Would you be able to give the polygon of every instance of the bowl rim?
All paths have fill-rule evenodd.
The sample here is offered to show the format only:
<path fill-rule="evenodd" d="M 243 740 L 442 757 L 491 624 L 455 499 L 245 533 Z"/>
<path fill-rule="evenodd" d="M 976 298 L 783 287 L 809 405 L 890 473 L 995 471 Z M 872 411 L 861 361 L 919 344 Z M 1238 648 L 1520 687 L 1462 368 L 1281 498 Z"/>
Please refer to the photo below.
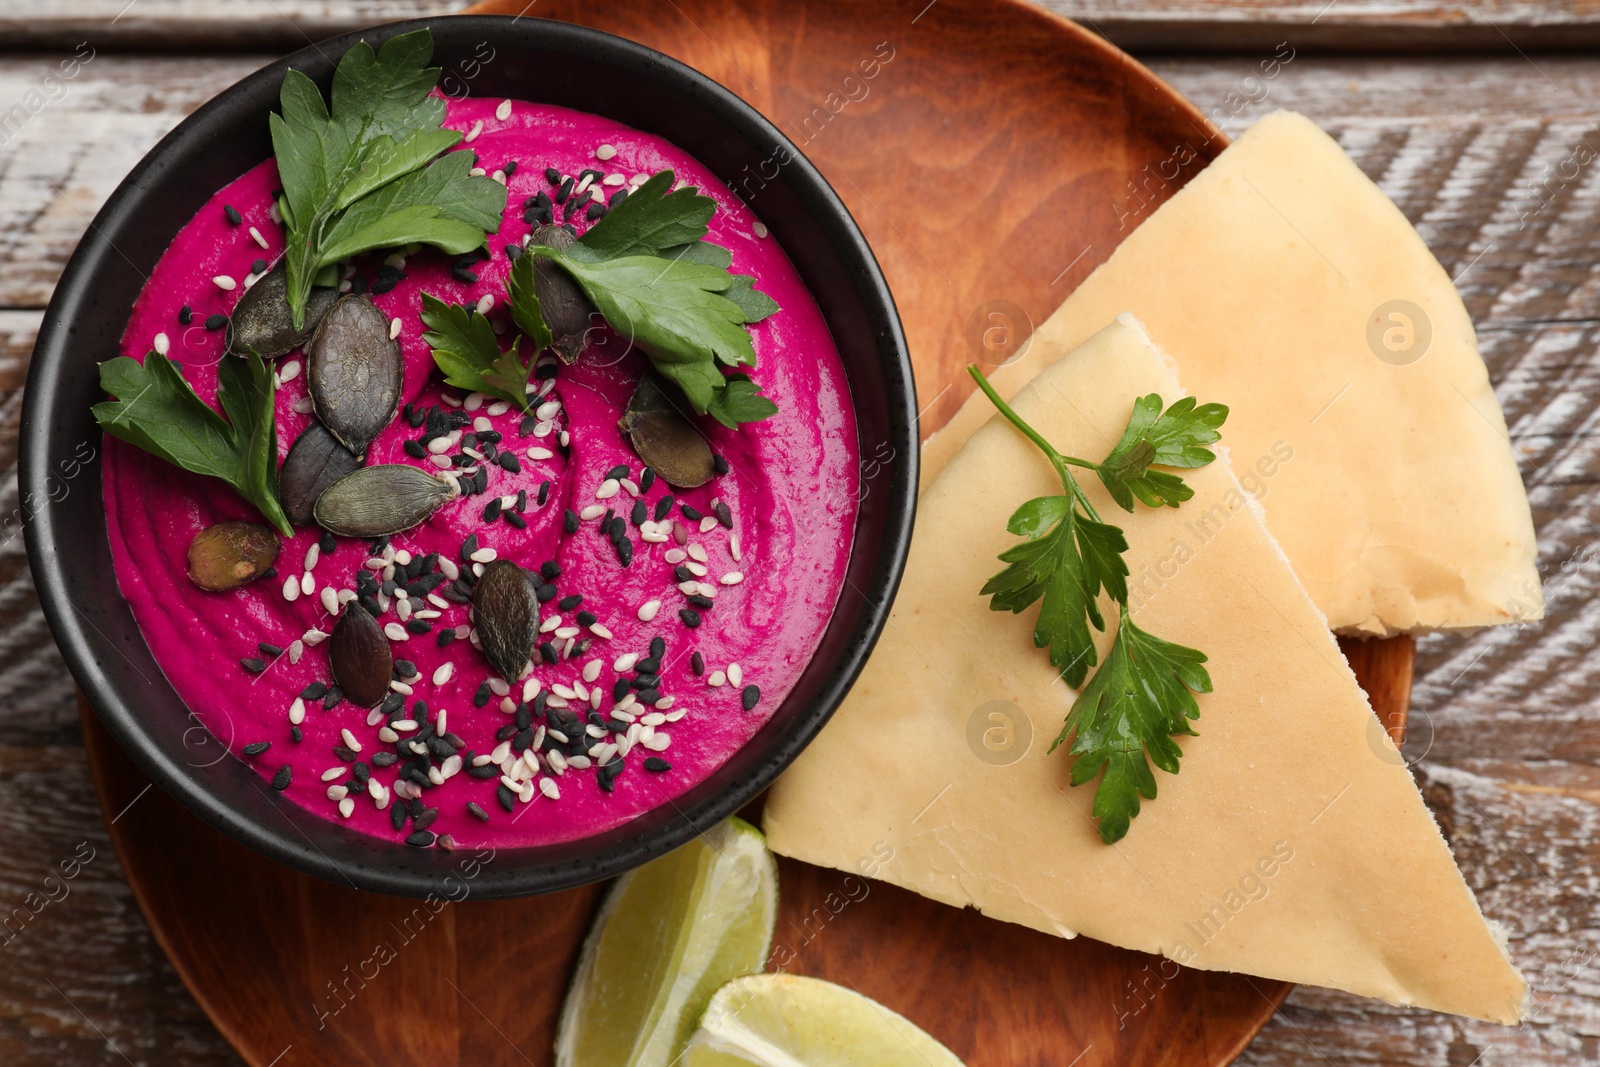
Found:
<path fill-rule="evenodd" d="M 279 85 L 287 69 L 313 69 L 314 78 L 359 40 L 378 44 L 398 34 L 419 29 L 477 30 L 508 46 L 561 52 L 580 60 L 635 67 L 714 111 L 749 144 L 787 148 L 785 179 L 852 273 L 851 284 L 876 335 L 890 426 L 900 469 L 882 488 L 886 501 L 879 561 L 856 617 L 855 632 L 803 708 L 790 717 L 751 771 L 688 809 L 672 804 L 677 814 L 607 852 L 548 865 L 484 864 L 471 885 L 472 896 L 487 899 L 553 892 L 612 877 L 684 843 L 757 797 L 818 733 L 850 689 L 882 632 L 909 554 L 918 483 L 917 403 L 911 361 L 898 311 L 875 255 L 837 193 L 797 146 L 760 112 L 717 81 L 658 51 L 603 31 L 548 19 L 492 15 L 450 15 L 392 22 L 313 43 L 231 84 L 187 116 L 140 159 L 95 215 L 61 274 L 41 323 L 26 379 L 19 443 L 19 499 L 35 499 L 51 478 L 49 446 L 57 415 L 73 321 L 92 303 L 92 290 L 103 261 L 118 253 L 109 234 L 131 224 L 143 200 L 161 193 L 165 159 L 241 120 L 232 114 L 241 96 Z M 77 684 L 107 730 L 148 776 L 190 811 L 237 842 L 304 873 L 367 890 L 416 897 L 435 895 L 452 875 L 450 866 L 425 871 L 378 864 L 340 866 L 288 821 L 269 825 L 252 818 L 188 772 L 146 730 L 140 710 L 97 663 L 87 629 L 94 624 L 77 609 L 66 592 L 67 553 L 57 550 L 71 535 L 50 506 L 42 506 L 23 524 L 28 560 L 44 616 Z M 400 856 L 419 852 L 397 842 L 385 842 Z M 159 684 L 187 703 L 163 673 Z M 100 494 L 103 474 L 95 465 L 93 491 Z M 538 848 L 497 850 L 510 856 Z M 837 607 L 824 633 L 838 621 Z M 369 836 L 345 830 L 355 840 Z"/>

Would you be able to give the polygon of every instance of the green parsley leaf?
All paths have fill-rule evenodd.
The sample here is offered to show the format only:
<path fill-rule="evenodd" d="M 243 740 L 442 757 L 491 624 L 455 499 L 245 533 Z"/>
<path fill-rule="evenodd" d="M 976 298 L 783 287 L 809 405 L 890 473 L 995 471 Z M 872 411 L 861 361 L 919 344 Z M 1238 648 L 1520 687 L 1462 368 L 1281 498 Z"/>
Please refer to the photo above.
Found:
<path fill-rule="evenodd" d="M 751 324 L 761 321 L 779 310 L 779 306 L 771 297 L 752 288 L 755 279 L 749 275 L 732 275 L 732 283 L 723 295 L 738 306 L 743 314 L 745 324 Z"/>
<path fill-rule="evenodd" d="M 573 258 L 602 259 L 663 255 L 665 249 L 700 241 L 708 231 L 708 224 L 715 211 L 715 202 L 692 186 L 671 191 L 676 177 L 672 170 L 663 170 L 654 175 L 612 208 L 577 240 Z"/>
<path fill-rule="evenodd" d="M 1124 434 L 1110 454 L 1098 467 L 1096 472 L 1112 497 L 1125 511 L 1134 511 L 1134 497 L 1148 506 L 1177 506 L 1193 496 L 1193 491 L 1175 474 L 1149 469 L 1153 465 L 1180 468 L 1196 468 L 1211 462 L 1216 456 L 1207 446 L 1221 439 L 1219 429 L 1228 415 L 1228 407 L 1216 403 L 1197 406 L 1194 397 L 1180 398 L 1163 412 L 1161 396 L 1153 393 L 1137 399 Z"/>
<path fill-rule="evenodd" d="M 1126 541 L 1121 528 L 1102 522 L 1069 468 L 1095 469 L 1116 501 L 1131 512 L 1135 495 L 1152 506 L 1177 505 L 1194 494 L 1178 477 L 1150 466 L 1198 467 L 1216 458 L 1206 445 L 1216 442 L 1228 409 L 1216 403 L 1199 407 L 1188 397 L 1163 411 L 1158 393 L 1137 399 L 1128 427 L 1112 454 L 1100 464 L 1061 454 L 1002 400 L 975 366 L 968 371 L 1003 416 L 1043 452 L 1061 480 L 1065 495 L 1035 498 L 1022 504 L 1008 520 L 1007 530 L 1027 539 L 999 555 L 1008 566 L 982 587 L 992 610 L 1018 613 L 1041 602 L 1033 637 L 1068 684 L 1081 690 L 1051 751 L 1073 737 L 1071 783 L 1079 786 L 1100 777 L 1092 810 L 1102 839 L 1109 844 L 1121 839 L 1140 810 L 1140 798 L 1155 799 L 1156 783 L 1148 762 L 1176 775 L 1182 753 L 1172 736 L 1194 733 L 1188 724 L 1200 714 L 1192 693 L 1212 691 L 1203 653 L 1149 634 L 1132 623 L 1128 608 Z M 1118 628 L 1104 663 L 1088 677 L 1098 658 L 1091 631 L 1107 628 L 1097 600 L 1102 591 L 1119 605 Z"/>
<path fill-rule="evenodd" d="M 728 425 L 764 419 L 778 410 L 745 375 L 725 376 L 718 367 L 754 366 L 756 359 L 750 335 L 743 328 L 746 310 L 724 295 L 736 282 L 724 269 L 683 258 L 675 261 L 653 256 L 633 256 L 604 260 L 584 260 L 548 246 L 530 246 L 523 258 L 540 257 L 551 259 L 574 279 L 608 324 L 647 353 L 658 371 L 678 385 L 696 414 L 711 414 Z"/>
<path fill-rule="evenodd" d="M 271 369 L 254 352 L 245 358 L 225 357 L 219 367 L 218 398 L 227 419 L 202 402 L 175 365 L 159 353 L 150 352 L 142 363 L 127 357 L 117 357 L 99 365 L 101 388 L 116 399 L 96 404 L 92 410 L 104 431 L 188 471 L 226 481 L 287 537 L 294 533 L 277 497 L 277 447 L 275 417 L 275 380 Z"/>
<path fill-rule="evenodd" d="M 1105 662 L 1079 694 L 1051 751 L 1072 737 L 1069 753 L 1077 757 L 1069 775 L 1073 786 L 1085 784 L 1105 770 L 1092 807 L 1099 834 L 1108 845 L 1121 839 L 1140 810 L 1140 798 L 1154 800 L 1158 790 L 1149 762 L 1171 774 L 1179 773 L 1182 749 L 1171 737 L 1196 733 L 1188 724 L 1200 715 L 1194 694 L 1213 691 L 1204 654 L 1149 634 L 1132 621 L 1125 605 L 1121 611 L 1117 633 Z"/>
<path fill-rule="evenodd" d="M 524 254 L 514 264 L 508 279 L 507 295 L 515 323 L 532 344 L 535 353 L 541 351 L 553 342 L 553 333 L 543 317 L 542 309 L 536 290 L 535 258 Z"/>
<path fill-rule="evenodd" d="M 421 319 L 428 329 L 422 339 L 431 346 L 433 359 L 450 385 L 504 399 L 520 410 L 527 407 L 526 387 L 532 365 L 524 365 L 519 355 L 520 338 L 515 338 L 505 353 L 500 350 L 498 338 L 488 320 L 473 308 L 447 303 L 424 292 Z"/>
<path fill-rule="evenodd" d="M 283 191 L 279 206 L 287 229 L 287 296 L 297 327 L 303 323 L 306 298 L 320 271 L 361 252 L 413 243 L 432 245 L 456 255 L 482 245 L 485 233 L 498 228 L 505 204 L 506 190 L 490 178 L 469 176 L 470 158 L 456 153 L 429 164 L 461 140 L 460 133 L 441 129 L 446 101 L 429 95 L 440 69 L 426 66 L 432 54 L 431 33 L 421 30 L 393 37 L 376 52 L 363 40 L 344 53 L 333 78 L 331 111 L 314 82 L 298 71 L 288 71 L 280 91 L 280 112 L 269 117 L 269 125 Z"/>

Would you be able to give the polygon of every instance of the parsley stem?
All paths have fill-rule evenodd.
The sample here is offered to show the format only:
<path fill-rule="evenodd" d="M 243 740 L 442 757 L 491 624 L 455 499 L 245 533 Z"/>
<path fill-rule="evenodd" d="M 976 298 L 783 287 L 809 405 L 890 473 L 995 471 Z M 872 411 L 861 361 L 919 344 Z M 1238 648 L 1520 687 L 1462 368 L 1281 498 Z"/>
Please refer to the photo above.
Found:
<path fill-rule="evenodd" d="M 1071 465 L 1097 470 L 1098 465 L 1078 458 L 1061 454 L 1027 423 L 1001 398 L 976 365 L 969 365 L 968 371 L 980 388 L 1005 418 L 1042 450 L 1055 468 L 1066 492 L 1082 506 L 1089 517 L 1098 522 L 1099 516 L 1067 467 Z"/>

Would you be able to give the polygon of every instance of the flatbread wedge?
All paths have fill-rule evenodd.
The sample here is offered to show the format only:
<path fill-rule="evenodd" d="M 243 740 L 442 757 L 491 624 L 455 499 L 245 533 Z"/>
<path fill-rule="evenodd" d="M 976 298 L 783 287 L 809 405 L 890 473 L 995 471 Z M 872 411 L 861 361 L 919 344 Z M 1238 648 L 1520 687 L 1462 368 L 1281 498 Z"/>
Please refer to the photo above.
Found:
<path fill-rule="evenodd" d="M 1159 790 L 1116 846 L 1102 844 L 1090 819 L 1093 786 L 1070 787 L 1067 750 L 1046 754 L 1074 697 L 1031 641 L 1034 613 L 993 613 L 978 592 L 1014 538 L 1005 520 L 1026 499 L 1061 491 L 1047 460 L 999 416 L 982 426 L 924 492 L 907 568 L 888 625 L 859 681 L 827 727 L 776 784 L 765 806 L 769 847 L 806 862 L 855 871 L 863 858 L 893 853 L 879 876 L 920 894 L 1060 936 L 1084 935 L 1198 968 L 1243 972 L 1506 1023 L 1520 1018 L 1526 988 L 1456 866 L 1402 759 L 1376 719 L 1318 612 L 1225 461 L 1183 474 L 1196 495 L 1180 507 L 1120 512 L 1093 476 L 1080 480 L 1102 515 L 1126 531 L 1134 621 L 1161 637 L 1205 651 L 1215 691 L 1199 697 L 1198 736 L 1184 737 L 1180 774 L 1156 772 Z M 1134 321 L 1125 317 L 1046 369 L 1014 398 L 1018 413 L 1064 453 L 1098 458 L 1124 427 L 1135 397 L 1158 391 L 1167 404 L 1183 395 L 1173 371 Z M 1008 763 L 974 742 L 996 711 L 1015 704 L 1025 755 Z"/>
<path fill-rule="evenodd" d="M 1228 442 L 1236 473 L 1261 496 L 1269 528 L 1334 631 L 1365 634 L 1471 628 L 1543 618 L 1532 521 L 1502 412 L 1477 349 L 1472 323 L 1450 279 L 1401 212 L 1323 131 L 1302 115 L 1280 111 L 1266 116 L 1142 223 L 1039 329 L 1018 361 L 990 372 L 994 387 L 1005 397 L 1123 311 L 1139 317 L 1157 344 L 1181 357 L 1185 387 L 1229 404 Z M 953 421 L 924 446 L 924 484 L 992 413 L 987 400 L 975 393 Z M 1291 454 L 1268 483 L 1251 469 L 1277 451 Z"/>

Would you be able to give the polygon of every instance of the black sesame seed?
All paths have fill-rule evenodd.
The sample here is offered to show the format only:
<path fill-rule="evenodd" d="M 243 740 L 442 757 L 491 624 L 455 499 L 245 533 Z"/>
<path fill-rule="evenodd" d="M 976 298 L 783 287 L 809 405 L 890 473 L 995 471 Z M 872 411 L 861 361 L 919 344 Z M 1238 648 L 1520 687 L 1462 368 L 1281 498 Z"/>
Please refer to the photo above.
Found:
<path fill-rule="evenodd" d="M 680 564 L 674 567 L 673 573 L 674 577 L 674 581 L 679 583 L 696 580 L 696 576 L 689 569 L 686 565 Z"/>
<path fill-rule="evenodd" d="M 350 292 L 354 295 L 361 295 L 365 293 L 369 286 L 369 280 L 365 275 L 359 274 L 355 274 L 349 279 L 351 286 Z M 385 283 L 386 287 L 392 287 L 392 283 Z"/>
<path fill-rule="evenodd" d="M 567 177 L 562 180 L 556 192 L 552 194 L 552 198 L 556 204 L 564 204 L 570 194 L 575 183 L 573 178 Z"/>
<path fill-rule="evenodd" d="M 691 655 L 691 668 L 693 673 L 697 676 L 703 675 L 705 667 L 704 657 L 698 650 Z"/>
<path fill-rule="evenodd" d="M 336 685 L 331 687 L 322 699 L 322 703 L 324 710 L 331 710 L 339 705 L 344 700 L 344 695 L 341 688 Z"/>
<path fill-rule="evenodd" d="M 242 225 L 242 216 L 240 212 L 232 206 L 225 204 L 223 207 L 223 211 L 229 223 L 235 226 Z"/>
<path fill-rule="evenodd" d="M 435 834 L 426 830 L 419 830 L 407 836 L 405 840 L 406 844 L 416 847 L 431 847 L 437 839 Z"/>
<path fill-rule="evenodd" d="M 714 607 L 714 602 L 711 598 L 698 594 L 694 594 L 686 598 L 693 607 L 707 611 Z"/>
<path fill-rule="evenodd" d="M 685 517 L 696 523 L 704 517 L 702 512 L 687 504 L 683 504 L 680 509 Z"/>
<path fill-rule="evenodd" d="M 553 185 L 558 184 L 562 179 L 562 175 L 560 171 L 553 167 L 547 167 L 544 173 L 548 182 Z"/>
<path fill-rule="evenodd" d="M 564 516 L 564 530 L 569 535 L 577 532 L 580 524 L 579 518 L 576 512 L 570 509 L 566 509 Z"/>
<path fill-rule="evenodd" d="M 451 272 L 452 276 L 458 280 L 467 284 L 471 284 L 476 283 L 479 279 L 477 274 L 459 265 L 452 267 Z"/>
<path fill-rule="evenodd" d="M 580 594 L 572 594 L 559 600 L 557 605 L 560 610 L 565 611 L 570 611 L 579 606 L 583 603 L 584 597 Z"/>
<path fill-rule="evenodd" d="M 428 454 L 427 449 L 417 440 L 408 439 L 404 443 L 404 449 L 407 454 L 413 458 L 420 459 L 425 458 Z"/>
<path fill-rule="evenodd" d="M 665 639 L 658 635 L 652 639 L 649 645 L 649 650 L 650 656 L 658 660 L 664 656 L 666 649 Z"/>
<path fill-rule="evenodd" d="M 542 481 L 537 491 L 536 505 L 542 507 L 547 503 L 551 484 L 549 480 Z M 525 498 L 526 490 L 519 491 L 519 510 L 525 507 Z"/>
<path fill-rule="evenodd" d="M 264 660 L 253 657 L 248 657 L 240 660 L 240 664 L 247 672 L 259 674 L 264 671 L 266 667 Z"/>
<path fill-rule="evenodd" d="M 471 556 L 479 550 L 479 542 L 475 533 L 468 536 L 461 545 L 460 553 L 462 561 L 472 563 Z"/>
<path fill-rule="evenodd" d="M 725 502 L 718 501 L 715 505 L 713 509 L 719 523 L 726 528 L 733 529 L 733 518 L 731 510 Z"/>
<path fill-rule="evenodd" d="M 577 615 L 577 620 L 581 626 L 590 626 L 599 620 L 596 615 L 587 611 L 580 611 Z"/>
<path fill-rule="evenodd" d="M 391 805 L 390 812 L 390 819 L 392 827 L 397 831 L 401 830 L 405 823 L 407 815 L 406 807 L 402 804 L 397 802 Z"/>
<path fill-rule="evenodd" d="M 618 480 L 628 477 L 630 470 L 629 466 L 625 464 L 620 464 L 608 470 L 605 476 L 606 479 Z"/>
<path fill-rule="evenodd" d="M 257 258 L 252 261 L 251 268 L 251 274 L 260 275 L 265 273 L 268 265 L 265 259 Z"/>
<path fill-rule="evenodd" d="M 591 202 L 586 211 L 586 218 L 591 221 L 602 218 L 608 211 L 607 205 L 600 202 Z"/>
<path fill-rule="evenodd" d="M 303 738 L 303 733 L 301 729 L 298 725 L 292 725 L 290 728 L 291 739 L 298 744 Z"/>
<path fill-rule="evenodd" d="M 558 662 L 558 657 L 555 648 L 549 641 L 539 644 L 538 649 L 541 656 L 547 663 L 553 665 Z"/>
<path fill-rule="evenodd" d="M 609 522 L 607 529 L 607 535 L 614 543 L 621 544 L 626 538 L 626 524 L 622 516 L 614 516 Z"/>
<path fill-rule="evenodd" d="M 274 789 L 280 791 L 286 790 L 291 783 L 292 775 L 292 768 L 288 765 L 284 765 L 279 769 L 271 780 L 271 784 Z"/>
<path fill-rule="evenodd" d="M 403 681 L 418 674 L 418 670 L 414 662 L 403 659 L 395 659 L 393 663 L 392 672 L 395 678 Z"/>
<path fill-rule="evenodd" d="M 266 571 L 264 571 L 261 577 L 264 580 L 269 582 L 277 576 L 278 572 L 276 566 L 269 566 Z"/>
<path fill-rule="evenodd" d="M 488 522 L 494 522 L 500 517 L 502 504 L 499 497 L 494 497 L 484 508 L 482 514 L 483 521 Z"/>
<path fill-rule="evenodd" d="M 481 821 L 488 821 L 490 817 L 488 813 L 480 806 L 474 802 L 468 801 L 465 807 L 469 813 Z"/>
<path fill-rule="evenodd" d="M 259 642 L 257 648 L 265 656 L 274 657 L 282 654 L 283 650 L 281 647 L 265 642 Z"/>
<path fill-rule="evenodd" d="M 520 474 L 522 470 L 520 461 L 514 453 L 508 452 L 498 454 L 495 461 L 505 470 L 513 474 Z"/>
<path fill-rule="evenodd" d="M 562 569 L 559 564 L 552 560 L 541 563 L 539 569 L 542 576 L 548 581 L 552 581 L 557 578 L 562 574 Z"/>
<path fill-rule="evenodd" d="M 615 545 L 616 551 L 620 565 L 626 567 L 630 565 L 633 557 L 633 546 L 631 542 L 626 540 L 622 540 Z"/>
<path fill-rule="evenodd" d="M 371 288 L 371 292 L 375 295 L 382 295 L 387 293 L 393 289 L 398 282 L 399 278 L 381 278 L 376 282 L 372 283 Z"/>
<path fill-rule="evenodd" d="M 181 325 L 188 325 L 192 323 L 193 317 L 193 313 L 189 305 L 185 304 L 180 309 L 178 313 L 178 320 Z"/>
<path fill-rule="evenodd" d="M 630 194 L 630 190 L 626 188 L 621 188 L 611 195 L 607 202 L 609 206 L 614 207 L 626 199 Z"/>
<path fill-rule="evenodd" d="M 646 688 L 638 691 L 638 699 L 640 703 L 647 705 L 652 705 L 661 698 L 659 691 L 653 688 Z"/>
<path fill-rule="evenodd" d="M 414 635 L 423 635 L 432 632 L 432 621 L 424 619 L 412 618 L 405 623 L 405 629 L 410 633 Z"/>
<path fill-rule="evenodd" d="M 725 457 L 720 454 L 713 454 L 713 464 L 714 470 L 717 475 L 726 475 L 729 471 L 729 465 Z"/>
<path fill-rule="evenodd" d="M 636 661 L 634 669 L 637 674 L 658 674 L 661 668 L 661 664 L 659 658 L 652 656 Z"/>
<path fill-rule="evenodd" d="M 744 687 L 741 694 L 741 699 L 743 710 L 748 711 L 753 709 L 759 700 L 760 696 L 760 692 L 758 686 L 752 684 Z"/>
<path fill-rule="evenodd" d="M 496 798 L 501 807 L 508 813 L 514 811 L 517 796 L 505 783 L 500 783 L 496 792 Z"/>
<path fill-rule="evenodd" d="M 646 492 L 653 486 L 656 476 L 652 467 L 647 466 L 642 469 L 639 481 L 639 485 L 641 492 Z"/>
<path fill-rule="evenodd" d="M 343 746 L 334 746 L 332 750 L 339 759 L 345 762 L 353 762 L 356 758 L 356 753 L 352 750 Z"/>
<path fill-rule="evenodd" d="M 508 510 L 504 512 L 504 518 L 507 523 L 517 529 L 527 529 L 527 523 L 518 512 Z"/>
<path fill-rule="evenodd" d="M 612 692 L 613 701 L 621 700 L 632 688 L 628 678 L 618 678 L 614 684 Z"/>
<path fill-rule="evenodd" d="M 545 603 L 555 598 L 559 593 L 559 588 L 552 583 L 547 583 L 538 587 L 536 591 L 536 599 L 541 603 Z"/>
<path fill-rule="evenodd" d="M 334 552 L 337 547 L 337 542 L 335 536 L 330 532 L 324 530 L 319 539 L 319 552 L 321 556 L 326 556 Z"/>
<path fill-rule="evenodd" d="M 615 779 L 626 769 L 626 765 L 621 759 L 615 759 L 599 769 L 597 775 L 597 783 L 603 791 L 609 793 L 613 792 Z"/>
<path fill-rule="evenodd" d="M 374 754 L 371 758 L 371 765 L 382 768 L 386 768 L 395 764 L 398 760 L 398 756 L 392 752 L 385 752 L 381 751 Z"/>
<path fill-rule="evenodd" d="M 636 500 L 632 508 L 630 516 L 631 521 L 635 527 L 641 526 L 648 519 L 649 515 L 647 507 L 643 500 Z"/>
<path fill-rule="evenodd" d="M 668 494 L 659 499 L 656 503 L 654 510 L 654 521 L 661 522 L 670 513 L 674 505 L 675 501 L 672 495 Z"/>
<path fill-rule="evenodd" d="M 666 760 L 660 757 L 654 756 L 649 756 L 643 762 L 643 766 L 645 770 L 658 773 L 669 771 L 672 769 L 671 764 Z"/>
<path fill-rule="evenodd" d="M 679 615 L 684 624 L 690 628 L 698 628 L 701 624 L 701 617 L 699 613 L 692 609 L 686 608 L 679 611 Z"/>
<path fill-rule="evenodd" d="M 480 466 L 474 478 L 474 492 L 478 494 L 485 492 L 487 485 L 487 480 L 488 474 L 487 467 Z"/>
<path fill-rule="evenodd" d="M 271 741 L 263 741 L 250 744 L 243 747 L 242 751 L 244 755 L 253 757 L 267 751 L 271 746 Z"/>
<path fill-rule="evenodd" d="M 204 324 L 205 329 L 209 331 L 216 331 L 221 330 L 228 326 L 228 316 L 221 314 L 212 314 L 205 319 Z"/>

